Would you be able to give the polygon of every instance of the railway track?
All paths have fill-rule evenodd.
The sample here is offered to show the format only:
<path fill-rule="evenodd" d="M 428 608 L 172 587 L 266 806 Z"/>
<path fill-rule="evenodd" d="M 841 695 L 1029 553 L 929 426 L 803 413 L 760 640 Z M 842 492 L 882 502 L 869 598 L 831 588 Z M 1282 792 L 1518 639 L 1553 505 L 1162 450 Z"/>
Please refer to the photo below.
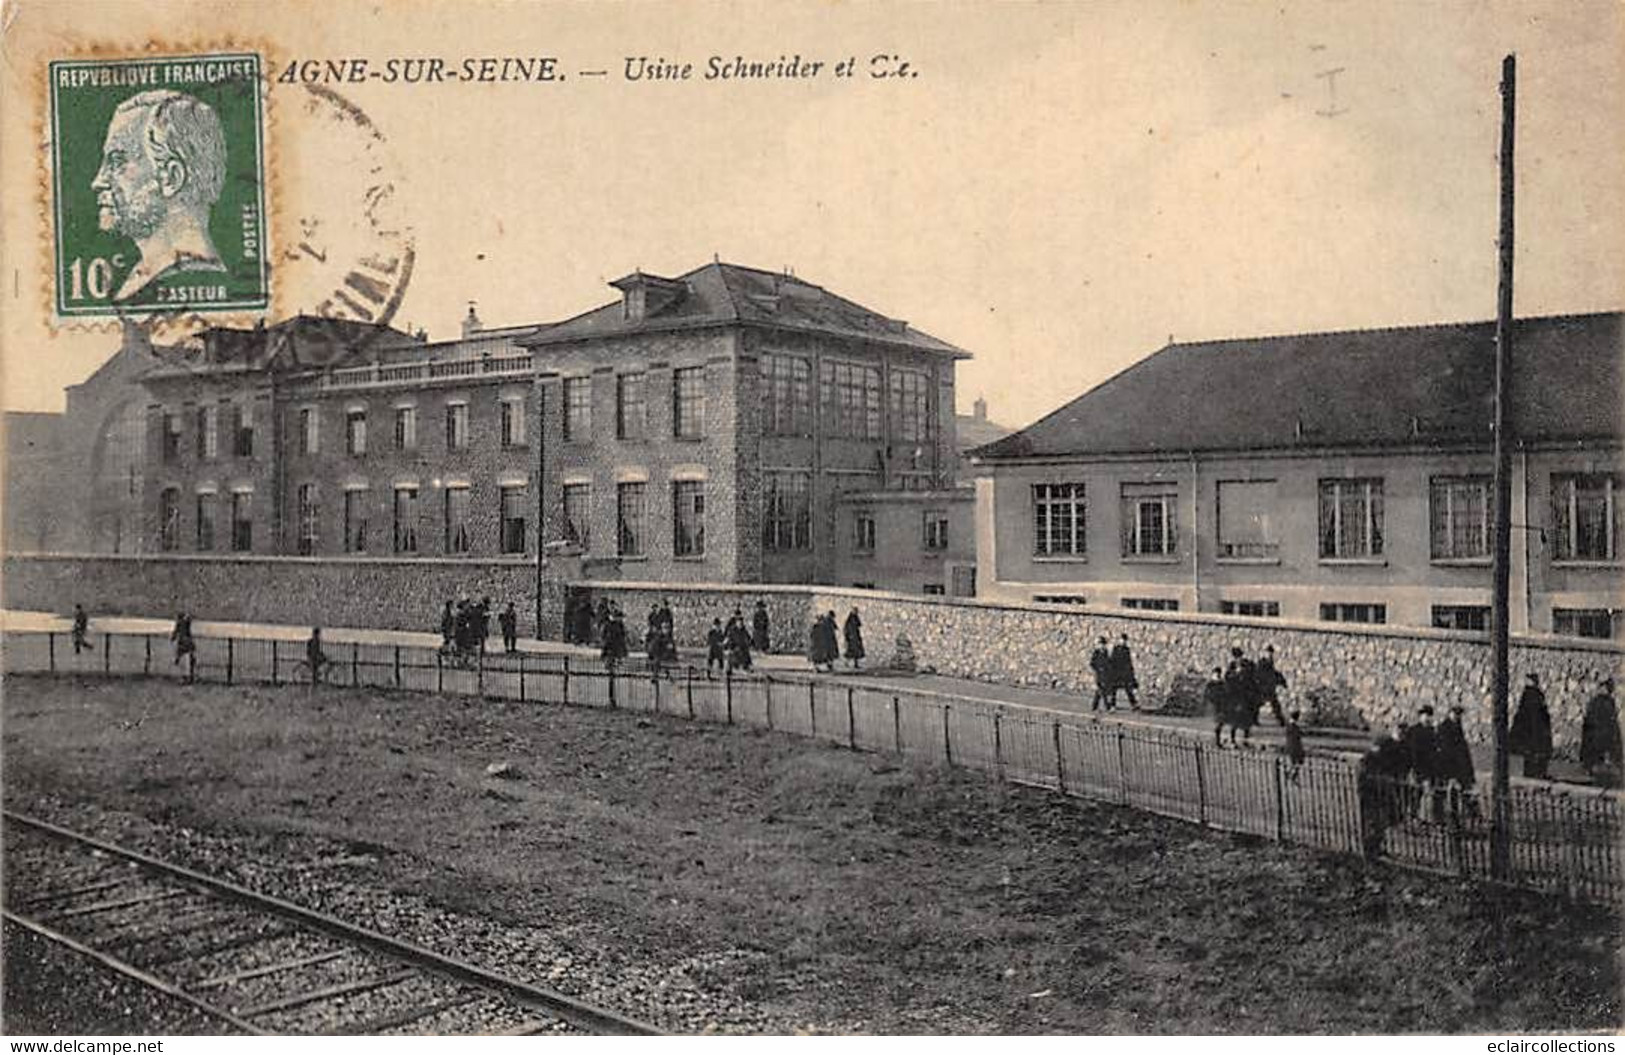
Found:
<path fill-rule="evenodd" d="M 5 813 L 5 920 L 215 1018 L 225 1030 L 254 1035 L 309 1034 L 658 1034 L 654 1027 L 554 991 L 509 978 L 385 934 L 7 809 Z"/>

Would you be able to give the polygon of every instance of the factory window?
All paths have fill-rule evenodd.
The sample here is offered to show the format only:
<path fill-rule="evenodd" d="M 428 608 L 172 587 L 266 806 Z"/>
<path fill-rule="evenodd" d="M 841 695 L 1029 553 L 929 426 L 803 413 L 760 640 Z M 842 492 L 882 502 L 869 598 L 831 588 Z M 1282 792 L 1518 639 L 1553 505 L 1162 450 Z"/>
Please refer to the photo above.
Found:
<path fill-rule="evenodd" d="M 366 489 L 351 488 L 344 492 L 344 527 L 345 551 L 352 553 L 366 553 L 368 548 L 368 531 L 370 494 Z"/>
<path fill-rule="evenodd" d="M 205 406 L 199 408 L 197 415 L 197 450 L 201 458 L 211 460 L 218 456 L 218 406 Z"/>
<path fill-rule="evenodd" d="M 247 492 L 233 492 L 231 500 L 232 526 L 232 551 L 237 552 L 251 552 L 253 546 L 252 494 Z"/>
<path fill-rule="evenodd" d="M 417 525 L 418 521 L 418 488 L 411 486 L 397 486 L 394 493 L 393 528 L 393 548 L 396 553 L 418 553 Z"/>
<path fill-rule="evenodd" d="M 301 408 L 297 413 L 299 444 L 299 454 L 308 456 L 318 453 L 319 445 L 319 416 L 316 408 Z"/>
<path fill-rule="evenodd" d="M 318 533 L 320 512 L 317 485 L 308 483 L 299 485 L 296 492 L 297 510 L 297 550 L 299 554 L 307 556 L 315 553 L 318 545 Z"/>
<path fill-rule="evenodd" d="M 522 397 L 504 397 L 500 402 L 500 425 L 501 445 L 505 448 L 523 447 L 526 443 L 526 400 Z"/>
<path fill-rule="evenodd" d="M 1488 558 L 1490 551 L 1491 478 L 1476 476 L 1472 477 L 1435 477 L 1430 482 L 1430 552 L 1433 560 L 1454 560 Z"/>
<path fill-rule="evenodd" d="M 1125 609 L 1147 611 L 1178 611 L 1180 607 L 1178 599 L 1123 597 L 1120 601 L 1120 607 Z"/>
<path fill-rule="evenodd" d="M 1177 492 L 1168 484 L 1123 484 L 1121 520 L 1122 536 L 1122 553 L 1124 557 L 1173 556 L 1177 550 Z"/>
<path fill-rule="evenodd" d="M 697 438 L 701 436 L 704 423 L 704 367 L 687 367 L 673 370 L 673 414 L 674 436 L 681 438 Z"/>
<path fill-rule="evenodd" d="M 394 416 L 394 438 L 396 451 L 408 451 L 416 449 L 416 408 L 412 406 L 395 407 Z"/>
<path fill-rule="evenodd" d="M 564 403 L 563 434 L 565 440 L 583 442 L 591 439 L 591 389 L 592 379 L 588 377 L 576 377 L 563 380 L 563 397 Z"/>
<path fill-rule="evenodd" d="M 527 488 L 521 484 L 500 487 L 500 532 L 501 552 L 508 554 L 522 554 L 526 552 L 526 529 L 527 525 L 526 506 Z"/>
<path fill-rule="evenodd" d="M 254 447 L 254 431 L 251 407 L 246 405 L 234 406 L 234 425 L 233 432 L 234 454 L 239 457 L 252 457 Z"/>
<path fill-rule="evenodd" d="M 622 557 L 638 557 L 646 555 L 647 549 L 646 526 L 646 485 L 641 482 L 624 482 L 617 485 L 617 554 Z"/>
<path fill-rule="evenodd" d="M 179 490 L 174 488 L 166 488 L 160 494 L 159 523 L 160 549 L 167 552 L 177 550 L 180 522 Z"/>
<path fill-rule="evenodd" d="M 471 552 L 471 542 L 469 520 L 470 500 L 469 489 L 465 486 L 448 486 L 444 493 L 444 540 L 445 552 L 452 554 L 465 554 Z"/>
<path fill-rule="evenodd" d="M 1490 622 L 1490 607 L 1482 605 L 1433 605 L 1431 611 L 1432 626 L 1436 628 L 1457 630 L 1488 631 Z"/>
<path fill-rule="evenodd" d="M 445 408 L 445 441 L 447 451 L 456 451 L 466 448 L 468 441 L 468 407 L 466 403 L 448 403 Z"/>
<path fill-rule="evenodd" d="M 820 365 L 821 400 L 823 407 L 823 432 L 832 437 L 858 439 L 881 439 L 881 373 L 878 367 L 854 363 L 825 360 Z"/>
<path fill-rule="evenodd" d="M 1323 559 L 1367 559 L 1381 556 L 1383 552 L 1383 481 L 1379 478 L 1321 479 L 1319 486 L 1319 556 Z"/>
<path fill-rule="evenodd" d="M 162 446 L 162 459 L 166 462 L 172 462 L 178 459 L 181 440 L 181 426 L 177 415 L 165 412 L 162 416 L 161 428 Z"/>
<path fill-rule="evenodd" d="M 924 514 L 923 525 L 923 547 L 930 552 L 944 550 L 948 547 L 948 537 L 949 521 L 947 515 L 938 511 L 928 511 Z"/>
<path fill-rule="evenodd" d="M 1086 555 L 1086 495 L 1084 483 L 1033 484 L 1035 540 L 1034 555 L 1041 557 L 1082 557 Z"/>
<path fill-rule="evenodd" d="M 361 409 L 347 411 L 346 418 L 346 448 L 349 455 L 356 456 L 365 454 L 367 442 L 367 418 L 366 411 Z"/>
<path fill-rule="evenodd" d="M 1246 601 L 1225 600 L 1221 602 L 1221 614 L 1232 615 L 1275 618 L 1280 616 L 1280 606 L 1278 601 Z"/>
<path fill-rule="evenodd" d="M 703 481 L 682 480 L 673 482 L 673 529 L 674 555 L 680 557 L 694 557 L 703 556 L 705 552 L 705 497 Z"/>
<path fill-rule="evenodd" d="M 1616 559 L 1621 510 L 1617 492 L 1617 477 L 1607 474 L 1563 474 L 1552 476 L 1553 559 L 1559 561 L 1612 561 Z"/>
<path fill-rule="evenodd" d="M 1386 605 L 1381 603 L 1321 603 L 1320 608 L 1320 617 L 1322 621 L 1351 623 L 1386 624 Z"/>
<path fill-rule="evenodd" d="M 645 437 L 647 421 L 647 410 L 645 392 L 645 373 L 639 372 L 617 375 L 616 382 L 617 437 L 624 440 L 640 440 Z"/>
<path fill-rule="evenodd" d="M 760 362 L 763 405 L 763 431 L 775 435 L 805 435 L 811 431 L 810 364 L 805 358 L 769 353 L 762 356 Z"/>
<path fill-rule="evenodd" d="M 1553 608 L 1553 633 L 1565 636 L 1601 639 L 1608 639 L 1614 636 L 1614 613 L 1608 609 L 1575 609 Z"/>
<path fill-rule="evenodd" d="M 215 521 L 216 497 L 213 492 L 196 494 L 196 549 L 201 552 L 213 551 L 215 545 Z"/>
<path fill-rule="evenodd" d="M 873 512 L 860 512 L 855 514 L 854 521 L 853 550 L 860 552 L 873 552 L 876 547 L 876 521 Z"/>
<path fill-rule="evenodd" d="M 934 438 L 934 424 L 930 411 L 931 377 L 926 373 L 893 367 L 890 378 L 893 433 L 895 440 L 906 443 L 927 443 Z"/>
<path fill-rule="evenodd" d="M 768 471 L 763 474 L 764 501 L 763 546 L 767 551 L 790 551 L 811 549 L 811 478 L 809 473 L 798 471 Z"/>
<path fill-rule="evenodd" d="M 565 540 L 577 544 L 585 551 L 590 545 L 590 501 L 591 485 L 587 483 L 570 483 L 563 486 L 563 520 L 562 529 Z"/>

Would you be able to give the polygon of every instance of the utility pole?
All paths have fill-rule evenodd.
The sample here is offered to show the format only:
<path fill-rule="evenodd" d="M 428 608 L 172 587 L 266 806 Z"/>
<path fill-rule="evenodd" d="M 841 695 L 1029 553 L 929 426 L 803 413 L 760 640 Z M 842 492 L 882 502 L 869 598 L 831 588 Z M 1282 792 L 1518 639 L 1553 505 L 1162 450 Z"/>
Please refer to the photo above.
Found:
<path fill-rule="evenodd" d="M 1500 152 L 1500 205 L 1498 311 L 1497 315 L 1493 441 L 1495 461 L 1494 472 L 1493 593 L 1491 629 L 1494 753 L 1493 774 L 1493 824 L 1491 836 L 1491 877 L 1504 881 L 1510 877 L 1510 828 L 1508 722 L 1510 682 L 1509 659 L 1509 617 L 1511 466 L 1512 443 L 1510 413 L 1513 337 L 1514 185 L 1515 96 L 1516 68 L 1515 54 L 1504 58 L 1501 83 L 1502 117 Z"/>

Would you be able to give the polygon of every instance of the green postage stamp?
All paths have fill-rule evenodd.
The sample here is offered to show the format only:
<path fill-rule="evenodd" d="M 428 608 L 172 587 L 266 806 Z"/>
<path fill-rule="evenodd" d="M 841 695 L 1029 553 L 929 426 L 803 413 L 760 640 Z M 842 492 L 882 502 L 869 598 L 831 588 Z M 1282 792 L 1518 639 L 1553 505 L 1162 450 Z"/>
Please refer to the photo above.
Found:
<path fill-rule="evenodd" d="M 63 60 L 49 64 L 54 205 L 54 301 L 59 316 L 120 316 L 132 313 L 265 309 L 269 303 L 261 64 L 256 54 L 207 54 L 161 58 Z"/>

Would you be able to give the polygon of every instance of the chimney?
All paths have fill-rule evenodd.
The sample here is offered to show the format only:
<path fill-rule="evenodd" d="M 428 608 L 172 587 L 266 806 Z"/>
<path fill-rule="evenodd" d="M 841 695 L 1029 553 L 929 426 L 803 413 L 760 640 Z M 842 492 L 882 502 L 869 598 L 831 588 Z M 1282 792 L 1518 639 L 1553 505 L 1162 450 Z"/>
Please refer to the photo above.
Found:
<path fill-rule="evenodd" d="M 985 398 L 978 396 L 973 403 L 973 416 L 976 421 L 985 421 L 987 417 L 987 404 Z"/>
<path fill-rule="evenodd" d="M 471 300 L 469 304 L 468 311 L 462 322 L 462 335 L 465 340 L 484 327 L 476 312 L 476 302 Z"/>

